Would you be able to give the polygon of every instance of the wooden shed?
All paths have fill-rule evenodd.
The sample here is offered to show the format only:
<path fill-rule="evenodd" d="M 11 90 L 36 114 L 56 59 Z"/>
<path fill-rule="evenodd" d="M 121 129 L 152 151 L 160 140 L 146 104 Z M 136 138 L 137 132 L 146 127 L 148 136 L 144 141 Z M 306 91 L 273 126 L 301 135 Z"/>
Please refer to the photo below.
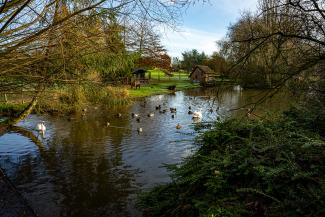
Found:
<path fill-rule="evenodd" d="M 195 82 L 199 82 L 204 84 L 205 83 L 213 82 L 219 75 L 207 66 L 201 65 L 196 65 L 192 71 L 189 76 L 191 80 Z"/>
<path fill-rule="evenodd" d="M 134 75 L 136 79 L 145 79 L 145 75 L 146 71 L 144 68 L 136 68 L 138 69 L 134 69 L 132 74 Z"/>

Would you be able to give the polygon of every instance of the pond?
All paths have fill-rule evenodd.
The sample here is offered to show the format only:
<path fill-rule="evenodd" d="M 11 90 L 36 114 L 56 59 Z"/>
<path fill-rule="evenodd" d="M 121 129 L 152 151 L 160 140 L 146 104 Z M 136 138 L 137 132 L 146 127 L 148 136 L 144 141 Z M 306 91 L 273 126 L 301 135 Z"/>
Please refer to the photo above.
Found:
<path fill-rule="evenodd" d="M 32 131 L 37 138 L 38 142 L 15 131 L 6 134 L 0 137 L 0 166 L 39 216 L 53 217 L 66 216 L 72 217 L 113 216 L 141 216 L 141 211 L 136 209 L 135 200 L 138 193 L 158 184 L 170 182 L 170 178 L 164 164 L 178 163 L 195 151 L 198 146 L 192 141 L 201 132 L 196 130 L 192 118 L 188 113 L 190 105 L 192 111 L 201 110 L 203 115 L 202 122 L 213 122 L 219 117 L 223 119 L 234 114 L 231 110 L 252 102 L 260 96 L 261 91 L 240 91 L 229 88 L 221 91 L 213 89 L 194 89 L 186 91 L 179 91 L 174 94 L 153 96 L 144 98 L 135 102 L 131 105 L 106 109 L 94 107 L 88 108 L 86 112 L 72 117 L 60 117 L 31 115 L 25 120 L 19 123 L 19 127 Z M 290 100 L 286 94 L 263 104 L 258 107 L 257 113 L 271 110 L 278 111 L 285 109 Z M 47 130 L 44 136 L 38 134 L 35 130 L 35 125 L 40 121 L 45 121 Z M 168 112 L 162 113 L 155 109 L 159 105 Z M 169 107 L 174 107 L 178 110 L 174 115 L 169 111 Z M 135 113 L 140 115 L 140 122 L 130 115 Z M 148 117 L 148 113 L 154 113 L 154 117 Z M 177 124 L 181 124 L 181 129 L 176 129 Z M 139 133 L 137 129 L 141 127 L 143 132 Z M 116 117 L 119 112 L 122 117 Z"/>

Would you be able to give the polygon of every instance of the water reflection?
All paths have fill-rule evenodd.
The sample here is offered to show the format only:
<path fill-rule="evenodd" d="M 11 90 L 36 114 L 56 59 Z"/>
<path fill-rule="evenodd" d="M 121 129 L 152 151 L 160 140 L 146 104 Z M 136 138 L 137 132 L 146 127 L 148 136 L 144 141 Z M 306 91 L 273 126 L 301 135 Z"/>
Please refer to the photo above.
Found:
<path fill-rule="evenodd" d="M 149 97 L 139 101 L 130 106 L 112 108 L 108 109 L 89 109 L 86 116 L 76 116 L 69 119 L 61 117 L 39 116 L 32 115 L 18 125 L 28 129 L 33 130 L 37 122 L 44 120 L 46 124 L 47 130 L 44 138 L 39 137 L 37 143 L 34 137 L 13 131 L 0 137 L 0 165 L 26 198 L 39 215 L 48 217 L 69 216 L 87 217 L 96 216 L 139 216 L 140 214 L 134 207 L 134 199 L 137 192 L 157 184 L 171 181 L 165 168 L 161 167 L 163 163 L 174 163 L 179 162 L 194 151 L 196 147 L 191 141 L 198 134 L 194 130 L 195 123 L 193 123 L 192 116 L 187 113 L 189 105 L 193 111 L 202 109 L 203 122 L 215 121 L 217 117 L 224 118 L 231 114 L 227 111 L 233 108 L 239 107 L 256 99 L 257 91 L 234 91 L 230 88 L 222 91 L 211 89 L 196 89 L 169 95 L 161 95 Z M 274 108 L 279 109 L 279 105 L 270 101 L 260 110 Z M 132 112 L 140 115 L 140 123 L 130 116 Z M 159 105 L 168 112 L 160 114 L 155 108 Z M 177 111 L 172 119 L 169 107 L 176 107 Z M 136 130 L 140 127 L 144 130 L 140 135 Z M 178 123 L 183 127 L 179 130 L 175 129 Z M 154 113 L 154 118 L 146 115 L 150 112 Z M 121 113 L 121 118 L 117 117 L 116 113 Z"/>

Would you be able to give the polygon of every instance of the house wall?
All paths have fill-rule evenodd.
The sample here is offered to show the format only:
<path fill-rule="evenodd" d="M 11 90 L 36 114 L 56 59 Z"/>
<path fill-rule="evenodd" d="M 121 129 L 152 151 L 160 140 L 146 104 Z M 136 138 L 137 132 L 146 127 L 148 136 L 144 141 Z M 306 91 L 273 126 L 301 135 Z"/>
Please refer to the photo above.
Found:
<path fill-rule="evenodd" d="M 192 81 L 195 81 L 205 83 L 212 81 L 214 81 L 216 79 L 217 75 L 207 74 L 199 68 L 196 68 L 191 75 L 191 77 L 190 77 Z"/>
<path fill-rule="evenodd" d="M 191 74 L 191 80 L 194 81 L 200 81 L 200 82 L 204 81 L 204 79 L 202 71 L 198 68 L 194 69 L 196 70 Z"/>

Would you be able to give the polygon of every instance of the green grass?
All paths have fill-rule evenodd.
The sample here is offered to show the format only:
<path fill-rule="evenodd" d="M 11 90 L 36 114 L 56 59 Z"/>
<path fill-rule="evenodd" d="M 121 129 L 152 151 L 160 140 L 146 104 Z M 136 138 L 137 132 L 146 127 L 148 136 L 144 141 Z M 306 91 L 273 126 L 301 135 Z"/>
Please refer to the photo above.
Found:
<path fill-rule="evenodd" d="M 139 89 L 130 89 L 129 92 L 129 96 L 133 98 L 140 97 L 151 96 L 149 95 L 165 94 L 173 91 L 168 90 L 169 85 L 170 86 L 176 85 L 176 90 L 182 90 L 199 87 L 199 84 L 192 83 L 188 80 L 181 80 L 177 81 L 151 81 L 149 85 L 143 86 Z"/>
<path fill-rule="evenodd" d="M 151 95 L 164 94 L 172 92 L 173 91 L 168 90 L 169 85 L 170 86 L 174 86 L 175 84 L 177 91 L 182 90 L 199 87 L 199 84 L 195 83 L 192 83 L 189 79 L 189 74 L 183 71 L 179 72 L 173 72 L 173 76 L 169 76 L 165 74 L 162 70 L 158 69 L 147 70 L 149 71 L 146 74 L 146 78 L 150 78 L 150 84 L 148 85 L 143 86 L 142 85 L 140 89 L 130 89 L 129 92 L 129 96 L 132 98 L 149 96 Z"/>
<path fill-rule="evenodd" d="M 169 76 L 165 74 L 162 70 L 158 69 L 151 69 L 153 70 L 148 70 L 146 74 L 146 78 L 149 78 L 150 75 L 150 79 L 162 81 L 185 81 L 189 79 L 189 73 L 184 72 L 186 71 L 172 72 L 173 76 Z"/>
<path fill-rule="evenodd" d="M 0 114 L 3 115 L 11 115 L 16 114 L 22 111 L 27 105 L 26 103 L 19 103 L 19 104 L 14 103 L 10 103 L 4 104 L 6 103 L 0 103 Z"/>

